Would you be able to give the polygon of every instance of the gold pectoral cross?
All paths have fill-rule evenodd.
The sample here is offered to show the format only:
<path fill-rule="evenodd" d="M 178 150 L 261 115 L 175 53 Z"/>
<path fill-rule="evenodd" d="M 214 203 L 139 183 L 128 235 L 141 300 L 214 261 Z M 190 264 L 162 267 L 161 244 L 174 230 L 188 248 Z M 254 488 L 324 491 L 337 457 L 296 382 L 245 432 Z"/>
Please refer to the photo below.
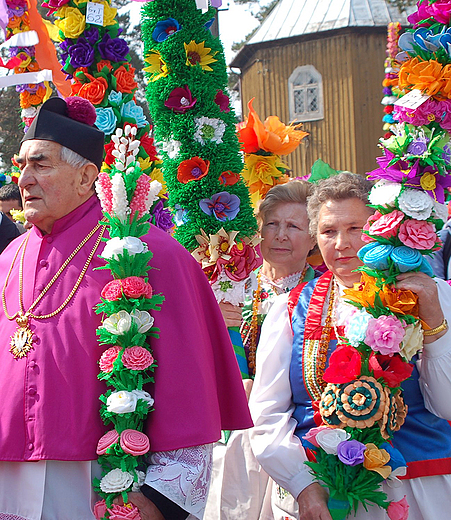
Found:
<path fill-rule="evenodd" d="M 27 356 L 28 352 L 33 348 L 33 340 L 32 342 L 33 335 L 32 331 L 28 328 L 28 316 L 20 315 L 16 318 L 16 322 L 19 328 L 15 332 L 11 337 L 11 346 L 10 351 L 16 359 L 22 358 Z"/>

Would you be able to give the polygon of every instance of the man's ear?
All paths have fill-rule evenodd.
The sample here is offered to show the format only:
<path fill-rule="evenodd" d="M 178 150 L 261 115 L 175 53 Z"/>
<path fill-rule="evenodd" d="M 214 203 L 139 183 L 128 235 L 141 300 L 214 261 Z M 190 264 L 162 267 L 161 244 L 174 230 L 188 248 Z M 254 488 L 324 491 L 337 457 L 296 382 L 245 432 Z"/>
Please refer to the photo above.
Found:
<path fill-rule="evenodd" d="M 97 166 L 92 163 L 89 163 L 84 166 L 81 169 L 80 175 L 79 192 L 80 195 L 85 195 L 89 193 L 93 188 L 94 183 L 98 175 L 98 170 Z"/>

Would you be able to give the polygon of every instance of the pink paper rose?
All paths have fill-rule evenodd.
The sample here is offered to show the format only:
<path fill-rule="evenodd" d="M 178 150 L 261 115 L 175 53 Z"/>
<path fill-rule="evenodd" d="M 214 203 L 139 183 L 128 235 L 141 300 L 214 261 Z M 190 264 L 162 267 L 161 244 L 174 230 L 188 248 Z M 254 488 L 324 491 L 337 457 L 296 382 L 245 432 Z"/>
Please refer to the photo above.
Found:
<path fill-rule="evenodd" d="M 317 447 L 319 447 L 319 445 L 316 440 L 316 436 L 320 431 L 325 429 L 329 429 L 329 427 L 327 426 L 318 426 L 320 427 L 315 427 L 310 429 L 302 438 L 306 440 L 313 445 Z"/>
<path fill-rule="evenodd" d="M 379 219 L 382 215 L 379 211 L 376 211 L 375 213 L 368 218 L 366 223 L 363 228 L 363 231 L 368 231 L 369 233 L 369 230 L 373 223 Z M 374 241 L 373 237 L 369 237 L 366 233 L 362 233 L 362 234 L 361 238 L 363 242 L 368 243 Z"/>
<path fill-rule="evenodd" d="M 369 228 L 369 233 L 372 235 L 376 235 L 385 238 L 389 238 L 397 235 L 398 228 L 405 215 L 400 210 L 395 210 L 387 214 L 383 215 L 374 222 Z"/>
<path fill-rule="evenodd" d="M 145 348 L 138 346 L 133 346 L 135 347 L 130 347 L 125 350 L 122 357 L 122 362 L 124 366 L 130 370 L 144 370 L 150 366 L 154 361 L 154 359 L 150 352 Z"/>
<path fill-rule="evenodd" d="M 401 224 L 398 236 L 402 243 L 410 248 L 424 250 L 436 250 L 440 246 L 436 246 L 437 238 L 435 225 L 427 221 L 410 219 Z"/>
<path fill-rule="evenodd" d="M 152 297 L 152 288 L 149 283 L 145 282 L 143 278 L 135 276 L 131 276 L 122 280 L 122 289 L 125 296 L 129 298 L 138 298 L 144 295 L 147 299 Z"/>
<path fill-rule="evenodd" d="M 405 335 L 404 328 L 400 320 L 393 316 L 392 315 L 388 316 L 383 315 L 376 319 L 372 318 L 369 320 L 365 339 L 365 343 L 375 351 L 383 355 L 387 355 L 391 356 L 400 351 L 400 344 Z"/>
<path fill-rule="evenodd" d="M 409 506 L 406 499 L 405 495 L 404 498 L 396 502 L 391 502 L 387 509 L 387 513 L 390 519 L 391 520 L 408 520 L 408 512 Z"/>
<path fill-rule="evenodd" d="M 94 506 L 94 510 L 93 512 L 96 519 L 97 520 L 101 520 L 105 516 L 107 509 L 105 500 L 101 499 L 103 500 L 98 501 Z"/>
<path fill-rule="evenodd" d="M 143 455 L 149 451 L 150 447 L 150 442 L 148 437 L 143 433 L 136 430 L 130 429 L 126 429 L 121 434 L 120 443 L 121 447 L 125 453 L 128 453 L 134 456 Z"/>
<path fill-rule="evenodd" d="M 113 346 L 104 351 L 100 359 L 99 364 L 101 371 L 108 373 L 113 370 L 113 364 L 117 358 L 120 351 L 121 347 L 117 346 Z"/>
<path fill-rule="evenodd" d="M 101 438 L 98 442 L 96 453 L 99 455 L 102 455 L 106 453 L 106 451 L 109 447 L 117 442 L 119 438 L 119 436 L 116 430 L 111 430 L 101 437 Z"/>
<path fill-rule="evenodd" d="M 122 296 L 122 287 L 121 280 L 113 280 L 105 285 L 101 292 L 101 297 L 109 301 L 114 301 L 119 300 Z"/>
<path fill-rule="evenodd" d="M 109 520 L 142 520 L 138 508 L 134 504 L 128 503 L 124 505 L 113 504 L 112 508 L 108 509 L 109 515 Z"/>

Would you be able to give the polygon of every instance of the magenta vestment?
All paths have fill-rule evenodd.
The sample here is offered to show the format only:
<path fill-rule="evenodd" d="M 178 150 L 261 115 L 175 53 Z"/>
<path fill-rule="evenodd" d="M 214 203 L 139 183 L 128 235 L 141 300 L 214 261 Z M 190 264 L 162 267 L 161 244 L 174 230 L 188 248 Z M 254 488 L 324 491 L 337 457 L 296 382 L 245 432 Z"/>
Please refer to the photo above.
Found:
<path fill-rule="evenodd" d="M 73 300 L 55 317 L 42 320 L 31 319 L 30 324 L 36 338 L 34 348 L 26 358 L 15 359 L 9 351 L 10 338 L 17 328 L 15 320 L 9 321 L 0 310 L 0 394 L 2 398 L 0 417 L 0 460 L 19 461 L 46 460 L 94 460 L 98 440 L 106 430 L 99 417 L 99 395 L 107 390 L 105 384 L 97 380 L 99 358 L 105 347 L 98 346 L 95 330 L 100 324 L 100 318 L 92 309 L 98 303 L 101 289 L 111 278 L 108 270 L 92 271 L 105 263 L 97 255 L 103 250 L 101 244 Z M 151 451 L 163 451 L 215 442 L 220 436 L 220 429 L 238 429 L 251 427 L 251 421 L 235 356 L 218 306 L 204 274 L 189 253 L 167 234 L 153 226 L 144 240 L 154 254 L 148 278 L 156 293 L 163 293 L 166 299 L 160 312 L 151 311 L 161 335 L 151 343 L 158 366 L 155 372 L 156 383 L 147 388 L 155 400 L 155 411 L 150 414 L 146 431 L 151 441 Z M 102 217 L 99 201 L 93 196 L 81 206 L 55 223 L 50 234 L 44 235 L 35 227 L 31 230 L 24 262 L 24 308 L 28 308 L 70 254 Z M 56 310 L 69 294 L 98 236 L 98 231 L 68 265 L 64 273 L 34 309 L 35 314 L 47 314 Z M 14 266 L 6 291 L 7 312 L 12 316 L 19 308 L 19 255 Z M 26 235 L 22 235 L 10 244 L 0 257 L 0 289 L 2 289 L 14 255 Z"/>

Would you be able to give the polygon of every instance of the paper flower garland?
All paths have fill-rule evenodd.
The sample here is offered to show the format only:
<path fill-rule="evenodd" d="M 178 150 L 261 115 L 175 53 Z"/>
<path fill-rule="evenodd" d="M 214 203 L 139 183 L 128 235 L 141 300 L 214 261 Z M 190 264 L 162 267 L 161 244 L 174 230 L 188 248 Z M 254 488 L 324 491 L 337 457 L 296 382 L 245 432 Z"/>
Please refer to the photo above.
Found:
<path fill-rule="evenodd" d="M 90 17 L 87 9 L 91 2 L 71 0 L 53 1 L 43 3 L 56 17 L 55 24 L 59 29 L 62 70 L 72 82 L 71 86 L 72 94 L 88 99 L 96 108 L 97 116 L 96 124 L 105 134 L 105 157 L 102 171 L 109 172 L 115 159 L 111 152 L 115 146 L 110 140 L 117 128 L 123 128 L 127 125 L 134 125 L 137 129 L 136 138 L 140 145 L 136 158 L 143 172 L 152 180 L 157 180 L 163 185 L 160 194 L 162 204 L 157 208 L 158 200 L 151 212 L 151 220 L 155 225 L 164 224 L 164 230 L 169 231 L 174 225 L 168 225 L 169 211 L 163 207 L 167 191 L 160 168 L 161 162 L 158 158 L 153 139 L 150 134 L 152 129 L 140 106 L 136 104 L 134 96 L 138 86 L 135 80 L 135 70 L 131 65 L 128 45 L 121 35 L 121 30 L 116 19 L 117 9 L 112 8 L 109 0 L 96 1 L 93 5 L 99 5 L 103 14 L 98 20 Z M 165 219 L 160 218 L 163 211 L 166 215 Z"/>
<path fill-rule="evenodd" d="M 249 115 L 244 122 L 237 125 L 237 130 L 244 157 L 245 167 L 241 173 L 250 192 L 254 208 L 258 203 L 274 185 L 287 182 L 289 178 L 285 173 L 289 167 L 281 161 L 280 155 L 290 154 L 298 147 L 302 139 L 309 134 L 297 129 L 302 125 L 284 125 L 277 116 L 269 116 L 264 123 L 259 118 L 252 105 L 254 98 L 248 102 Z"/>
<path fill-rule="evenodd" d="M 363 238 L 367 243 L 358 253 L 363 262 L 361 281 L 345 291 L 345 298 L 356 307 L 356 312 L 350 316 L 345 331 L 323 374 L 325 388 L 318 403 L 321 424 L 306 435 L 305 439 L 315 456 L 315 461 L 307 463 L 320 483 L 330 489 L 329 509 L 334 520 L 343 519 L 360 505 L 375 504 L 385 509 L 390 519 L 407 518 L 408 505 L 405 499 L 391 504 L 380 488 L 382 481 L 406 474 L 406 464 L 401 454 L 387 442 L 402 426 L 408 411 L 403 399 L 401 383 L 410 377 L 414 366 L 410 362 L 423 346 L 423 325 L 419 318 L 418 297 L 410 291 L 396 289 L 393 284 L 400 272 L 421 271 L 433 276 L 426 257 L 441 246 L 437 233 L 447 219 L 444 192 L 451 184 L 451 160 L 446 107 L 448 102 L 451 59 L 444 44 L 449 28 L 451 3 L 418 1 L 418 11 L 409 18 L 415 29 L 401 36 L 398 43 L 405 52 L 397 57 L 404 60 L 399 73 L 399 87 L 406 96 L 392 114 L 401 122 L 391 126 L 391 132 L 380 143 L 384 155 L 377 159 L 379 167 L 368 174 L 376 182 L 370 193 L 369 200 L 374 212 L 364 227 Z M 407 95 L 413 88 L 422 91 L 414 94 Z"/>
<path fill-rule="evenodd" d="M 238 141 L 235 131 L 235 117 L 229 105 L 229 98 L 226 93 L 227 77 L 223 50 L 220 41 L 212 36 L 209 29 L 215 11 L 211 8 L 202 14 L 194 0 L 185 0 L 177 2 L 170 0 L 154 0 L 143 5 L 142 29 L 148 83 L 147 92 L 150 112 L 155 126 L 155 137 L 164 160 L 162 167 L 169 194 L 169 206 L 173 209 L 177 225 L 174 235 L 199 261 L 209 279 L 218 301 L 224 300 L 237 304 L 244 300 L 244 286 L 251 272 L 258 264 L 254 238 L 257 228 L 246 187 L 239 177 L 242 167 Z"/>
<path fill-rule="evenodd" d="M 96 504 L 95 513 L 97 520 L 111 517 L 120 518 L 120 510 L 125 507 L 132 516 L 127 517 L 139 520 L 140 516 L 136 508 L 127 502 L 127 492 L 138 490 L 144 479 L 144 473 L 139 470 L 141 459 L 150 450 L 150 442 L 147 436 L 142 432 L 144 421 L 153 408 L 154 401 L 151 395 L 142 388 L 152 380 L 156 364 L 147 341 L 149 337 L 158 337 L 158 329 L 154 327 L 154 319 L 150 311 L 159 310 L 164 298 L 161 294 L 156 296 L 146 278 L 152 254 L 140 237 L 148 233 L 149 225 L 149 212 L 162 186 L 157 180 L 152 182 L 141 169 L 137 160 L 140 143 L 136 138 L 137 130 L 136 126 L 126 125 L 124 131 L 118 128 L 112 138 L 114 148 L 111 153 L 116 159 L 109 172 L 101 172 L 96 183 L 96 189 L 106 219 L 110 237 L 101 256 L 106 260 L 106 268 L 111 270 L 113 278 L 102 290 L 101 301 L 95 311 L 106 316 L 97 332 L 101 344 L 107 346 L 99 361 L 100 371 L 99 378 L 111 387 L 102 397 L 101 415 L 104 422 L 114 427 L 99 440 L 97 452 L 102 470 L 102 479 L 94 479 L 94 488 L 103 499 Z M 113 499 L 121 495 L 126 506 L 113 505 Z"/>
<path fill-rule="evenodd" d="M 387 47 L 386 51 L 387 57 L 384 63 L 385 71 L 385 78 L 383 81 L 383 92 L 384 96 L 381 102 L 384 106 L 384 110 L 385 114 L 383 118 L 384 125 L 383 128 L 384 131 L 389 131 L 392 124 L 396 122 L 393 116 L 394 105 L 400 94 L 397 88 L 398 80 L 398 74 L 400 65 L 396 59 L 396 57 L 399 52 L 398 42 L 401 25 L 399 22 L 392 22 L 388 24 L 387 39 Z"/>

